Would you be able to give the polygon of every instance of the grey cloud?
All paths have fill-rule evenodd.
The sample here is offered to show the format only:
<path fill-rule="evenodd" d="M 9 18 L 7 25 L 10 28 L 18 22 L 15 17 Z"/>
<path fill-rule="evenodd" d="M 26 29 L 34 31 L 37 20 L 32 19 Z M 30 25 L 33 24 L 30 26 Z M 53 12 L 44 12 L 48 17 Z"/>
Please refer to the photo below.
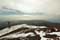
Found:
<path fill-rule="evenodd" d="M 31 16 L 31 18 L 30 17 L 29 15 L 37 15 L 38 14 L 39 16 L 36 16 L 37 19 L 39 17 L 40 21 L 41 19 L 48 20 L 48 21 L 60 22 L 60 18 L 59 17 L 60 17 L 60 0 L 0 0 L 0 9 L 3 6 L 7 7 L 7 8 L 11 8 L 16 10 L 17 9 L 17 10 L 20 10 L 21 12 L 23 12 L 22 15 L 24 14 L 25 17 L 28 14 L 29 18 L 26 19 L 29 19 L 30 18 L 30 19 L 34 16 Z M 16 17 L 17 19 L 20 19 L 20 16 Z M 12 19 L 15 18 L 15 16 L 13 18 L 11 18 Z M 21 13 L 20 13 L 21 14 Z M 25 14 L 24 13 L 25 13 Z M 16 15 L 17 16 L 17 15 Z M 9 17 L 8 17 L 9 18 Z M 35 18 L 35 17 L 34 18 Z M 21 19 L 22 19 L 22 18 Z"/>

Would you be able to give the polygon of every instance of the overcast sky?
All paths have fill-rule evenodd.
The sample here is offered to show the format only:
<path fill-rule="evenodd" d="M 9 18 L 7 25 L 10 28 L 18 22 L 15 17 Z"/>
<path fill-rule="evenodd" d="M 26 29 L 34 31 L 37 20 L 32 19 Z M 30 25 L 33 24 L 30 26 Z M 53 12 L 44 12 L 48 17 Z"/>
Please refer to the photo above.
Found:
<path fill-rule="evenodd" d="M 38 19 L 38 20 L 49 20 L 49 21 L 60 22 L 59 20 L 60 20 L 59 16 L 60 17 L 60 0 L 0 0 L 0 9 L 1 9 L 1 7 L 5 7 L 10 9 L 18 10 L 24 13 L 28 13 L 28 14 L 35 14 L 35 13 L 38 14 L 38 15 L 33 15 L 33 16 L 30 15 L 27 15 L 25 14 L 25 15 L 23 15 L 23 19 L 22 16 L 17 15 L 17 13 L 15 13 L 16 15 L 13 16 L 12 14 L 9 16 L 3 13 L 3 14 L 6 15 L 5 18 L 7 19 L 8 18 L 8 19 L 11 19 L 11 20 L 14 19 L 15 20 L 15 17 L 16 19 L 21 19 L 22 18 L 22 20 L 24 19 L 25 20 L 25 17 L 27 20 L 30 20 L 30 19 Z M 39 15 L 38 13 L 42 14 L 42 15 Z M 2 17 L 3 19 L 4 17 L 2 17 L 3 15 L 0 18 Z M 11 16 L 13 17 L 11 18 Z M 35 16 L 33 17 L 33 16 Z M 38 17 L 40 17 L 38 18 Z M 29 18 L 31 18 L 29 19 Z M 21 13 L 20 13 L 21 14 Z M 27 18 L 26 18 L 27 17 Z"/>
<path fill-rule="evenodd" d="M 48 7 L 47 3 L 48 5 L 48 0 L 1 0 L 0 2 L 1 6 L 5 6 L 9 8 L 20 10 L 20 11 L 28 13 L 39 12 L 46 12 L 47 10 L 47 5 Z"/>
<path fill-rule="evenodd" d="M 10 13 L 10 16 L 6 18 L 11 18 L 11 19 L 14 19 L 14 16 L 15 18 L 17 17 L 17 19 L 20 19 L 21 18 L 25 20 L 25 18 L 26 18 L 26 20 L 29 20 L 29 18 L 31 19 L 37 19 L 38 20 L 38 19 L 45 19 L 45 17 L 48 17 L 46 16 L 47 10 L 48 9 L 47 6 L 48 6 L 48 0 L 2 0 L 0 1 L 0 5 L 2 5 L 0 6 L 0 9 L 1 7 L 5 7 L 10 9 L 15 9 L 15 10 L 18 10 L 25 13 L 28 13 L 23 15 L 24 17 L 23 18 L 21 17 L 21 13 L 20 13 L 20 16 L 19 15 L 17 16 L 17 13 L 15 13 L 16 15 L 13 15 L 13 13 Z M 3 16 L 6 15 L 6 16 L 9 16 L 7 15 L 8 13 L 6 13 L 4 12 L 4 13 L 0 13 L 1 15 L 3 15 Z M 31 15 L 27 15 L 27 14 L 33 14 L 32 16 Z M 41 16 L 40 14 L 44 14 Z M 34 15 L 34 14 L 37 14 L 37 15 Z M 12 16 L 12 18 L 10 16 Z M 33 16 L 35 16 L 34 18 Z M 37 18 L 37 17 L 39 17 L 39 18 Z M 41 18 L 42 16 L 43 18 Z M 39 15 L 39 16 L 36 16 Z M 26 16 L 27 16 L 27 19 Z M 28 18 L 28 17 L 30 17 Z M 2 11 L 3 12 L 3 11 Z M 36 18 L 35 17 L 36 17 Z"/>

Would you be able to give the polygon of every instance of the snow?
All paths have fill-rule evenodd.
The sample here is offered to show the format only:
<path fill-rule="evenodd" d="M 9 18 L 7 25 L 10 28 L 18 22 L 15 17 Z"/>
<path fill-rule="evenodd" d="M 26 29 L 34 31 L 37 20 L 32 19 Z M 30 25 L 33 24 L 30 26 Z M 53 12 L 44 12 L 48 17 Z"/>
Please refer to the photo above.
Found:
<path fill-rule="evenodd" d="M 37 28 L 38 29 L 38 28 L 42 29 L 43 28 L 48 28 L 45 26 L 37 26 L 24 24 L 19 25 L 11 26 L 11 28 L 6 28 L 2 30 L 0 30 L 0 36 L 1 36 L 8 33 L 12 31 L 14 31 L 21 28 L 25 27 L 26 28 L 33 29 Z M 10 34 L 6 36 L 2 37 L 3 38 L 11 38 L 24 37 L 30 36 L 34 36 L 36 35 L 32 32 L 25 33 L 21 33 L 17 32 L 17 33 Z M 45 32 L 41 30 L 40 31 L 36 30 L 33 31 L 42 38 L 40 39 L 42 40 L 46 40 L 50 38 L 43 38 L 45 37 L 42 37 L 46 35 L 46 32 Z M 55 34 L 59 36 L 60 36 L 60 32 L 53 32 L 51 33 L 47 33 L 48 34 Z"/>

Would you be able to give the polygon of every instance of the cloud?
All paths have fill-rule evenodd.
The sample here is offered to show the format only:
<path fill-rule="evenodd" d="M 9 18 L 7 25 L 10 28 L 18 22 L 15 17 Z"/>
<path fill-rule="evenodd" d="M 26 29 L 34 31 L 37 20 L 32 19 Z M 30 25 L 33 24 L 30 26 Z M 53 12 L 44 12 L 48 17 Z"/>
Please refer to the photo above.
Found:
<path fill-rule="evenodd" d="M 14 7 L 16 4 L 14 0 L 13 0 L 0 0 L 0 8 L 4 6 L 8 8 L 16 8 Z"/>
<path fill-rule="evenodd" d="M 47 10 L 47 1 L 49 0 L 2 0 L 1 2 L 0 0 L 0 5 L 8 7 L 8 8 L 17 9 L 24 12 L 28 13 L 39 12 L 40 13 L 41 12 L 45 13 L 44 12 L 48 13 L 46 12 Z"/>
<path fill-rule="evenodd" d="M 8 16 L 0 16 L 0 20 L 4 21 L 8 21 L 17 20 L 48 20 L 48 17 L 47 16 L 43 16 L 35 15 L 37 16 L 31 15 L 27 16 L 29 15 L 22 16 L 24 15 L 19 16 L 21 15 L 10 15 Z"/>
<path fill-rule="evenodd" d="M 19 10 L 22 12 L 29 14 L 36 13 L 40 16 L 38 16 L 36 16 L 36 19 L 39 17 L 40 21 L 42 18 L 45 20 L 56 22 L 60 22 L 60 17 L 59 19 L 60 15 L 60 0 L 0 0 L 0 9 L 2 6 L 6 6 L 5 7 Z M 20 16 L 18 16 L 17 19 L 20 19 Z M 43 13 L 43 15 L 40 14 L 40 15 L 38 13 Z M 12 18 L 11 19 L 15 18 L 15 16 Z M 23 16 L 28 16 L 26 15 L 25 15 Z M 32 15 L 31 17 L 33 17 Z M 27 19 L 29 19 L 28 17 Z M 17 16 L 17 15 L 16 14 L 16 16 Z M 35 18 L 35 17 L 34 16 L 34 18 Z M 31 18 L 30 17 L 30 19 L 31 19 Z"/>
<path fill-rule="evenodd" d="M 48 20 L 50 21 L 55 22 L 60 22 L 60 17 L 59 19 L 60 15 L 60 0 L 49 0 L 48 9 L 48 14 L 49 14 L 51 15 L 47 15 L 51 17 L 52 18 Z"/>
<path fill-rule="evenodd" d="M 36 13 L 39 12 L 40 13 L 41 12 L 45 13 L 43 12 L 46 12 L 47 8 L 47 0 L 46 1 L 44 0 L 21 0 L 18 2 L 17 0 L 17 9 L 21 10 L 22 11 L 30 13 L 31 11 L 31 13 L 36 12 Z"/>

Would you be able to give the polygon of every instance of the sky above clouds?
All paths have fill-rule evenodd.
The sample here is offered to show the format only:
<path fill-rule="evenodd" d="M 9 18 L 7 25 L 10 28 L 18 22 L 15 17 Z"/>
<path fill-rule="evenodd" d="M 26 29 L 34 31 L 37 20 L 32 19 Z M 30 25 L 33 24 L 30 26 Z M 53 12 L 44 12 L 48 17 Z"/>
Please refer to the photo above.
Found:
<path fill-rule="evenodd" d="M 3 16 L 5 15 L 6 20 L 7 18 L 13 20 L 13 19 L 16 20 L 15 18 L 19 19 L 22 18 L 22 20 L 24 19 L 25 20 L 25 17 L 26 19 L 29 20 L 29 18 L 33 20 L 33 19 L 35 20 L 36 18 L 37 20 L 49 20 L 49 21 L 60 22 L 59 20 L 60 20 L 59 16 L 60 17 L 60 0 L 0 0 L 0 10 L 2 7 L 5 7 L 9 9 L 19 10 L 21 13 L 18 14 L 18 13 L 15 13 L 15 14 L 11 13 L 7 15 L 6 13 L 3 13 L 2 15 L 0 15 L 1 17 L 0 18 L 2 17 L 2 20 L 4 17 L 2 17 Z M 25 14 L 22 14 L 22 13 L 25 13 Z M 32 14 L 31 16 L 30 14 Z M 13 17 L 11 18 L 11 16 Z M 33 16 L 35 16 L 34 18 Z M 26 17 L 28 17 L 27 19 Z M 5 14 L 3 15 L 3 14 Z M 17 14 L 15 15 L 15 14 Z M 27 15 L 27 14 L 29 14 Z M 36 14 L 38 14 L 36 15 Z M 11 15 L 9 16 L 9 15 Z M 24 15 L 22 16 L 22 15 Z M 14 11 L 15 12 L 15 11 Z M 22 14 L 22 15 L 21 15 Z M 20 15 L 20 16 L 19 16 Z M 39 17 L 39 18 L 38 18 Z"/>

